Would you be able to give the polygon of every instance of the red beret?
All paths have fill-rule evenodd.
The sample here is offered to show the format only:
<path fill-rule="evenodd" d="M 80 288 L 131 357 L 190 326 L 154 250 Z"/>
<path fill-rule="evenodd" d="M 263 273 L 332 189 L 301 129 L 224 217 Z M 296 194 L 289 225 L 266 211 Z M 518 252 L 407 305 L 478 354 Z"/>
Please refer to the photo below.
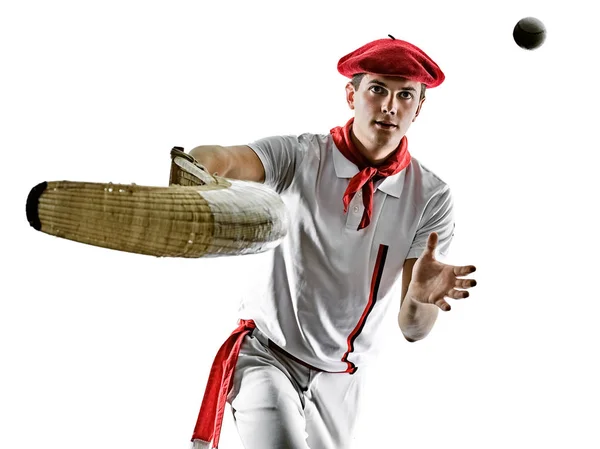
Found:
<path fill-rule="evenodd" d="M 369 43 L 341 58 L 338 63 L 338 71 L 343 75 L 350 78 L 355 74 L 366 73 L 387 76 L 397 76 L 420 82 L 431 88 L 439 85 L 444 81 L 445 76 L 437 64 L 426 54 L 422 50 L 410 43 L 394 38 L 390 34 L 390 39 L 380 39 Z"/>

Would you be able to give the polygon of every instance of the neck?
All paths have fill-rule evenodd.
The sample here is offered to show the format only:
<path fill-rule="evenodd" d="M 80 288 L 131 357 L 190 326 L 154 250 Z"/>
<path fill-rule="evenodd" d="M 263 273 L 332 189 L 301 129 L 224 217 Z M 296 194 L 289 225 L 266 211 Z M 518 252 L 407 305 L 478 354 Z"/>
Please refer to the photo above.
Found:
<path fill-rule="evenodd" d="M 350 128 L 350 136 L 352 141 L 354 145 L 358 150 L 373 166 L 377 166 L 383 164 L 389 157 L 398 147 L 399 143 L 393 146 L 372 146 L 368 147 L 362 143 L 362 142 L 355 132 L 354 127 Z"/>

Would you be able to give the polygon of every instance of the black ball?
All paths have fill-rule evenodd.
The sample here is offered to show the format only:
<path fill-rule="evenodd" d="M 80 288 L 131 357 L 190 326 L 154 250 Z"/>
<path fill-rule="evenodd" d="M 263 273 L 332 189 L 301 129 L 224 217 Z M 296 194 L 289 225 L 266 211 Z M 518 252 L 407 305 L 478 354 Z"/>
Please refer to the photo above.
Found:
<path fill-rule="evenodd" d="M 543 23 L 539 19 L 532 17 L 526 17 L 519 21 L 514 28 L 513 33 L 513 38 L 519 47 L 529 50 L 535 49 L 541 46 L 544 42 L 546 38 L 546 29 Z"/>

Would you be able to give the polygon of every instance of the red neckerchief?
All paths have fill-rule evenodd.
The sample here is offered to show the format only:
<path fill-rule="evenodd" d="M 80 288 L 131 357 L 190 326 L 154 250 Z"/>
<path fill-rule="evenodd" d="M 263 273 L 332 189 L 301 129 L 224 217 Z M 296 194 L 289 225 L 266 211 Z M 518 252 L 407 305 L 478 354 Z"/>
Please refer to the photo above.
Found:
<path fill-rule="evenodd" d="M 339 126 L 331 129 L 331 133 L 336 146 L 345 157 L 359 168 L 359 172 L 350 181 L 343 197 L 344 211 L 346 213 L 350 202 L 356 193 L 362 188 L 363 194 L 363 201 L 365 209 L 362 219 L 359 225 L 358 230 L 362 229 L 369 225 L 371 219 L 373 202 L 374 188 L 374 182 L 379 179 L 387 177 L 398 173 L 410 164 L 411 156 L 408 151 L 407 139 L 404 135 L 398 147 L 382 165 L 374 166 L 367 160 L 353 144 L 350 134 L 354 118 L 351 118 L 343 128 Z"/>
<path fill-rule="evenodd" d="M 212 366 L 195 428 L 193 433 L 192 440 L 200 440 L 208 443 L 212 442 L 212 448 L 218 448 L 225 406 L 228 394 L 232 386 L 235 367 L 244 337 L 251 332 L 256 326 L 253 320 L 242 320 L 217 353 Z"/>

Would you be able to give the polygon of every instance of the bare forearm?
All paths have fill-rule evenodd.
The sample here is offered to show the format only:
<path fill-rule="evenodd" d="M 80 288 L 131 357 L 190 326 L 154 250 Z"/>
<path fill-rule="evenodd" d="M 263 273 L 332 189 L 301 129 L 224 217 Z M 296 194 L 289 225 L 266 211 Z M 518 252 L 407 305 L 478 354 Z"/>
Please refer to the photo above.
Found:
<path fill-rule="evenodd" d="M 204 166 L 209 173 L 218 175 L 224 177 L 228 177 L 228 173 L 230 170 L 230 158 L 225 148 L 215 145 L 207 145 L 205 146 L 198 146 L 192 149 L 189 153 L 197 162 Z"/>
<path fill-rule="evenodd" d="M 409 289 L 402 303 L 398 317 L 398 323 L 401 330 L 407 340 L 412 341 L 420 340 L 426 337 L 434 326 L 438 313 L 438 306 L 431 304 L 424 304 L 413 299 Z"/>
<path fill-rule="evenodd" d="M 192 149 L 189 154 L 205 167 L 209 173 L 218 175 L 225 178 L 258 182 L 263 183 L 265 178 L 265 173 L 263 165 L 256 153 L 250 147 L 245 145 L 231 146 L 226 147 L 214 145 L 208 146 L 199 146 Z"/>

